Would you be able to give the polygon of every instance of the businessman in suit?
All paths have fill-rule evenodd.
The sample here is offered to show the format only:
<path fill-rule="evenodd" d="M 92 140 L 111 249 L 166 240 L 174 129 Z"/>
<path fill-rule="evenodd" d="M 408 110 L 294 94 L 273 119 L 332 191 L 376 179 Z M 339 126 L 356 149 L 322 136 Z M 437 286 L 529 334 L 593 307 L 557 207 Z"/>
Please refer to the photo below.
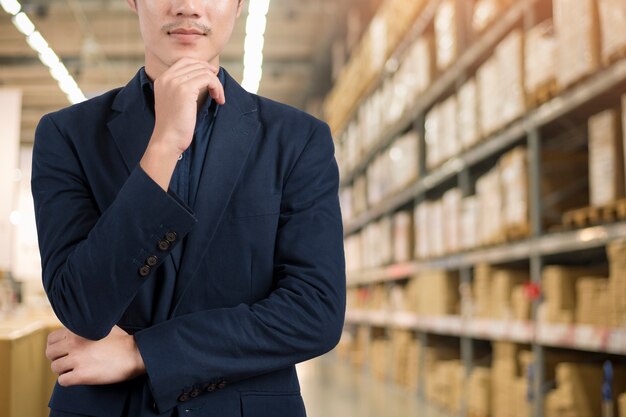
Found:
<path fill-rule="evenodd" d="M 65 327 L 49 335 L 46 354 L 59 377 L 49 403 L 52 416 L 142 417 L 146 416 L 295 417 L 306 416 L 294 364 L 330 351 L 339 340 L 345 311 L 345 275 L 341 217 L 338 199 L 338 171 L 328 125 L 300 111 L 244 91 L 219 64 L 219 56 L 245 3 L 241 0 L 127 0 L 138 16 L 145 47 L 145 65 L 126 86 L 43 117 L 36 131 L 32 183 L 45 289 L 54 311 Z"/>

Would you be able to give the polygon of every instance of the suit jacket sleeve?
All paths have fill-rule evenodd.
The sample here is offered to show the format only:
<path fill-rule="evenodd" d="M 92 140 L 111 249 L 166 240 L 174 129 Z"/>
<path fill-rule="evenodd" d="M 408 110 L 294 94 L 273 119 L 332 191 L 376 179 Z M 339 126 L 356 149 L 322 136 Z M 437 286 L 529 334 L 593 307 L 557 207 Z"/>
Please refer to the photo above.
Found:
<path fill-rule="evenodd" d="M 276 286 L 267 298 L 251 305 L 241 304 L 232 308 L 206 310 L 180 316 L 135 333 L 135 338 L 146 367 L 152 392 L 160 412 L 172 408 L 184 389 L 222 381 L 227 383 L 284 368 L 327 352 L 338 343 L 343 326 L 345 307 L 345 273 L 342 222 L 338 197 L 339 178 L 332 139 L 327 125 L 319 123 L 314 129 L 297 161 L 283 184 L 283 193 L 276 242 L 274 265 Z"/>
<path fill-rule="evenodd" d="M 150 255 L 157 255 L 157 263 L 149 268 L 153 272 L 172 249 L 195 225 L 196 220 L 192 213 L 172 195 L 164 192 L 139 166 L 133 170 L 111 205 L 102 213 L 97 206 L 85 178 L 76 149 L 71 140 L 59 130 L 49 114 L 41 120 L 36 131 L 33 155 L 32 188 L 43 272 L 43 284 L 54 311 L 65 327 L 83 337 L 94 340 L 104 338 L 119 320 L 139 288 L 152 273 L 144 277 L 138 272 Z M 167 250 L 161 251 L 157 248 L 168 232 L 175 232 L 177 237 Z"/>

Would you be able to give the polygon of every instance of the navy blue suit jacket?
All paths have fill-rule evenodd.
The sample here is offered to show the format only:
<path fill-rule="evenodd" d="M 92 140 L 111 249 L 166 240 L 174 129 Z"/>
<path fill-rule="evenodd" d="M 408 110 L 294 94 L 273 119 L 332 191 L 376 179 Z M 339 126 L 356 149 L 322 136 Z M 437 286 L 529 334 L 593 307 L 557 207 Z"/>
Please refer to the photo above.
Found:
<path fill-rule="evenodd" d="M 193 212 L 170 193 L 164 192 L 138 165 L 153 132 L 137 75 L 125 87 L 42 117 L 37 129 L 34 148 L 32 184 L 45 289 L 57 317 L 72 332 L 93 340 L 104 338 L 116 324 L 133 334 L 148 371 L 138 380 L 150 397 L 154 413 L 171 413 L 175 407 L 197 416 L 305 416 L 294 364 L 330 351 L 339 340 L 345 312 L 345 274 L 341 215 L 338 199 L 338 172 L 331 135 L 326 124 L 296 109 L 246 92 L 226 73 L 225 90 L 226 102 L 217 115 Z M 95 386 L 55 387 L 49 405 L 54 410 L 104 417 L 121 416 L 132 381 Z M 167 312 L 153 298 L 163 277 L 158 267 L 180 241 L 185 240 L 185 251 Z"/>

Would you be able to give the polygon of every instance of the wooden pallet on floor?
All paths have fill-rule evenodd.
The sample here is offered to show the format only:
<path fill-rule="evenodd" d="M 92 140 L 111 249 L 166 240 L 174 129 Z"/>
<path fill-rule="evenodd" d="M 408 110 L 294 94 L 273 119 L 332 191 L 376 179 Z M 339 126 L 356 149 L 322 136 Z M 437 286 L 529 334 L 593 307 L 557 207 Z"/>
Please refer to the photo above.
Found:
<path fill-rule="evenodd" d="M 573 210 L 564 213 L 562 220 L 564 227 L 568 229 L 589 227 L 595 225 L 620 221 L 626 219 L 626 199 L 621 199 L 606 205 L 600 206 L 591 206 Z"/>

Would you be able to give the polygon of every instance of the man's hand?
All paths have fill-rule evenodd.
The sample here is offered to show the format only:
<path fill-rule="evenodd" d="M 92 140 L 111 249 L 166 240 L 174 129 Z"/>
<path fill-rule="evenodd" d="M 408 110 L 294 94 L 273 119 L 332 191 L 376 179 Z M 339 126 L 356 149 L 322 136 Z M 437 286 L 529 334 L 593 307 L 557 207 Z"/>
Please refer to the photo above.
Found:
<path fill-rule="evenodd" d="M 58 381 L 61 386 L 111 384 L 128 380 L 145 373 L 145 367 L 142 359 L 133 337 L 116 325 L 105 338 L 95 341 L 83 338 L 64 328 L 50 333 L 47 340 L 46 357 L 52 361 L 51 368 L 53 372 L 59 374 Z"/>
<path fill-rule="evenodd" d="M 209 95 L 220 105 L 225 103 L 224 89 L 217 75 L 219 69 L 206 62 L 190 58 L 182 58 L 169 68 L 154 81 L 155 99 L 155 127 L 146 151 L 143 156 L 140 165 L 149 176 L 167 192 L 168 187 L 179 156 L 189 147 L 193 138 L 199 104 Z"/>

